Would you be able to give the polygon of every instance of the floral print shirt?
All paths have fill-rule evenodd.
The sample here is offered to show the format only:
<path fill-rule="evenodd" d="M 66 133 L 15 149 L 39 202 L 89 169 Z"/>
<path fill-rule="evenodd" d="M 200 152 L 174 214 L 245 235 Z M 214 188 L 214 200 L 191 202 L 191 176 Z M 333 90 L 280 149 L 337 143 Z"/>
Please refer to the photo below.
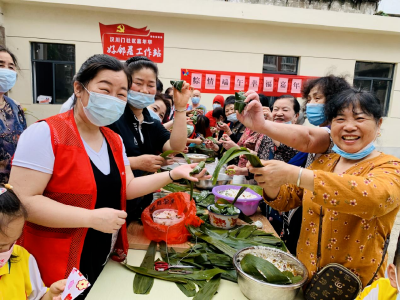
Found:
<path fill-rule="evenodd" d="M 237 143 L 239 147 L 245 147 L 250 150 L 255 150 L 257 142 L 262 139 L 263 135 L 263 134 L 253 131 L 248 128 L 246 128 L 243 133 L 243 134 L 238 143 Z M 240 155 L 238 167 L 246 167 L 247 162 L 248 160 L 244 157 L 246 156 L 241 156 Z"/>
<path fill-rule="evenodd" d="M 400 159 L 382 153 L 378 156 L 358 163 L 341 174 L 332 173 L 340 157 L 338 154 L 324 154 L 308 168 L 314 171 L 314 192 L 288 184 L 282 186 L 276 199 L 267 203 L 276 210 L 287 211 L 301 205 L 303 206 L 303 222 L 297 248 L 297 257 L 304 263 L 308 270 L 310 279 L 316 271 L 318 236 L 321 205 L 323 209 L 320 268 L 330 263 L 338 263 L 346 267 L 359 276 L 364 286 L 370 281 L 377 269 L 382 258 L 384 244 L 387 236 L 391 232 L 400 204 Z M 387 256 L 376 277 L 383 277 L 386 267 Z"/>
<path fill-rule="evenodd" d="M 7 183 L 9 179 L 9 176 L 11 168 L 11 160 L 13 156 L 16 149 L 17 143 L 20 135 L 27 127 L 25 118 L 24 113 L 20 105 L 13 101 L 11 98 L 4 96 L 5 103 L 4 107 L 0 109 L 0 183 Z"/>
<path fill-rule="evenodd" d="M 299 151 L 286 145 L 281 143 L 279 146 L 276 146 L 273 140 L 269 136 L 264 135 L 258 142 L 256 146 L 256 150 L 259 158 L 265 160 L 269 160 L 272 153 L 273 159 L 287 162 L 297 154 Z"/>

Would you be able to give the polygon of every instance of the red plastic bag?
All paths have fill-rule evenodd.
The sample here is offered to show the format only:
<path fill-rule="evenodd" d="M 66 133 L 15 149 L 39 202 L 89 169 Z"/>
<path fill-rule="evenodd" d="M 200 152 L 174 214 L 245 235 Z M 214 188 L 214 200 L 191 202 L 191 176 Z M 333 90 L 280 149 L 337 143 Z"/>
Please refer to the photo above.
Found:
<path fill-rule="evenodd" d="M 195 201 L 190 201 L 190 197 L 188 193 L 178 192 L 176 193 L 172 193 L 163 198 L 156 200 L 143 211 L 141 217 L 145 234 L 148 239 L 158 242 L 163 241 L 167 242 L 169 244 L 178 244 L 186 242 L 190 235 L 185 226 L 192 225 L 196 227 L 200 226 L 204 222 L 196 216 L 196 208 Z M 160 209 L 174 209 L 178 210 L 178 215 L 184 214 L 183 221 L 171 226 L 168 226 L 155 223 L 152 216 L 153 212 Z"/>

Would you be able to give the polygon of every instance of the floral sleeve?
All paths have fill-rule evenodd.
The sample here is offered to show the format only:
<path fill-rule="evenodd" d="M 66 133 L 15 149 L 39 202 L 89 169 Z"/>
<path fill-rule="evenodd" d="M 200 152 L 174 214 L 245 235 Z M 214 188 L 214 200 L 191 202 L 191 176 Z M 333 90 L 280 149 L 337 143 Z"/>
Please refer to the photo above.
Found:
<path fill-rule="evenodd" d="M 266 200 L 267 204 L 276 210 L 281 211 L 288 211 L 302 205 L 303 193 L 304 189 L 298 187 L 294 185 L 284 184 L 286 185 L 281 186 L 280 191 L 276 199 L 270 201 Z M 268 199 L 265 194 L 264 195 L 264 199 Z"/>
<path fill-rule="evenodd" d="M 325 207 L 339 212 L 356 215 L 365 219 L 370 219 L 382 216 L 393 210 L 400 205 L 400 162 L 387 162 L 371 170 L 364 176 L 357 176 L 357 174 L 338 174 L 316 170 L 314 172 L 314 194 L 311 198 L 314 202 Z"/>

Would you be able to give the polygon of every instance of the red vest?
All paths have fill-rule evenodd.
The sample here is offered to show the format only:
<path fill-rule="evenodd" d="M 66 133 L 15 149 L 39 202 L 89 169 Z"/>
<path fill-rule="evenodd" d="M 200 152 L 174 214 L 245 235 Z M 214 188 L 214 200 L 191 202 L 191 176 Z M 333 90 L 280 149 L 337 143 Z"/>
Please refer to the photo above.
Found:
<path fill-rule="evenodd" d="M 52 145 L 55 158 L 53 173 L 43 195 L 60 203 L 94 210 L 97 197 L 96 184 L 90 161 L 83 144 L 74 119 L 73 110 L 45 119 L 50 128 Z M 27 249 L 36 259 L 45 285 L 49 286 L 54 282 L 68 277 L 73 267 L 80 268 L 80 259 L 85 238 L 88 228 L 50 228 L 27 222 L 19 244 Z M 122 142 L 119 136 L 108 128 L 100 127 L 101 131 L 110 146 L 121 176 L 121 209 L 126 211 L 126 177 L 123 156 L 123 149 Z M 112 258 L 118 261 L 123 261 L 127 255 L 128 245 L 126 224 L 120 230 L 114 251 L 120 254 Z"/>

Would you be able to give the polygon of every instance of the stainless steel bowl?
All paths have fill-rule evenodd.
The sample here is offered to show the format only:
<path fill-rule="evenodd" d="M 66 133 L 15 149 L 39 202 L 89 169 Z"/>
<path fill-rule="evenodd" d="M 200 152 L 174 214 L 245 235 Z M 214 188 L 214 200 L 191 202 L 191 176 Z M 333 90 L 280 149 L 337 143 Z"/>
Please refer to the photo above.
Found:
<path fill-rule="evenodd" d="M 262 246 L 254 246 L 252 247 L 244 248 L 236 253 L 233 258 L 234 265 L 238 275 L 238 283 L 241 291 L 249 300 L 269 300 L 267 299 L 276 300 L 293 300 L 296 296 L 302 286 L 307 282 L 308 276 L 308 272 L 305 266 L 296 258 L 290 254 L 280 250 Z M 240 260 L 247 254 L 249 254 L 256 249 L 262 251 L 271 256 L 275 256 L 286 261 L 293 266 L 299 274 L 303 276 L 302 280 L 296 284 L 286 285 L 271 284 L 258 280 L 243 272 L 240 265 Z"/>
<path fill-rule="evenodd" d="M 200 189 L 205 189 L 212 190 L 215 186 L 224 185 L 228 183 L 231 179 L 232 178 L 225 174 L 220 174 L 217 181 L 215 185 L 213 184 L 211 179 L 204 180 L 200 180 L 197 182 L 195 182 L 195 186 Z"/>

